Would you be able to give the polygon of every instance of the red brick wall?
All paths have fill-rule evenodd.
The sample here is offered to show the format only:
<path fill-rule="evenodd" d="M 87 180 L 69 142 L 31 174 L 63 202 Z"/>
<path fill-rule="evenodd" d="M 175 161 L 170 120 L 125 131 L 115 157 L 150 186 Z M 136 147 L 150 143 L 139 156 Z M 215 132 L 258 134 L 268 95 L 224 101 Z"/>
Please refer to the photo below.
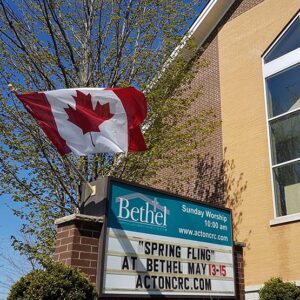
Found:
<path fill-rule="evenodd" d="M 79 220 L 73 220 L 69 221 L 57 225 L 57 234 L 55 254 L 55 259 L 69 265 L 76 267 L 86 273 L 93 282 L 96 282 L 99 238 L 102 225 L 98 222 Z"/>

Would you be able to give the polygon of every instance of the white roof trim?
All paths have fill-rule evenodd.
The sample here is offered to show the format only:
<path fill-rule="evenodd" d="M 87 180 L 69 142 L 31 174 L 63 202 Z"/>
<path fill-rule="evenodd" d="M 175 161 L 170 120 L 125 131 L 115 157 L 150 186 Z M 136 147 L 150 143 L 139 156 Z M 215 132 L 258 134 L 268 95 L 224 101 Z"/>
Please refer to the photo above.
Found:
<path fill-rule="evenodd" d="M 197 47 L 200 48 L 211 33 L 215 28 L 220 21 L 231 6 L 236 0 L 210 0 L 209 2 L 192 25 L 180 43 L 180 45 L 174 50 L 170 56 L 171 59 L 175 58 L 181 50 L 186 44 L 190 37 L 194 38 L 197 44 Z"/>
<path fill-rule="evenodd" d="M 156 75 L 152 81 L 149 86 L 151 88 L 159 79 L 163 73 L 169 65 L 177 56 L 180 52 L 185 58 L 187 62 L 194 56 L 194 52 L 189 49 L 185 48 L 187 42 L 190 38 L 194 39 L 197 45 L 197 49 L 199 49 L 218 24 L 228 10 L 231 6 L 236 0 L 210 0 L 209 2 L 192 25 L 183 38 L 179 44 L 171 54 L 168 60 L 164 64 L 160 72 Z"/>

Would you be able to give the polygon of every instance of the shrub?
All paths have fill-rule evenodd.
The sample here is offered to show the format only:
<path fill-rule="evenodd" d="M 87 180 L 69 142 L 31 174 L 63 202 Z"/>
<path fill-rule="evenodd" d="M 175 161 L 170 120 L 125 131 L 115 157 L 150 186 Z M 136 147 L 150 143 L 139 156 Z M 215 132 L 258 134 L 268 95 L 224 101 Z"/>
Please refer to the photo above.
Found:
<path fill-rule="evenodd" d="M 83 300 L 90 299 L 88 300 L 98 299 L 94 286 L 89 280 L 85 274 L 75 269 L 60 263 L 53 262 L 45 264 L 45 270 L 36 270 L 32 271 L 23 277 L 12 286 L 7 300 L 30 300 L 34 299 L 41 300 Z"/>
<path fill-rule="evenodd" d="M 259 293 L 260 297 L 261 300 L 300 300 L 300 288 L 295 285 L 297 284 L 288 282 L 283 282 L 281 278 L 271 278 L 270 280 L 265 283 L 264 287 L 260 289 Z"/>

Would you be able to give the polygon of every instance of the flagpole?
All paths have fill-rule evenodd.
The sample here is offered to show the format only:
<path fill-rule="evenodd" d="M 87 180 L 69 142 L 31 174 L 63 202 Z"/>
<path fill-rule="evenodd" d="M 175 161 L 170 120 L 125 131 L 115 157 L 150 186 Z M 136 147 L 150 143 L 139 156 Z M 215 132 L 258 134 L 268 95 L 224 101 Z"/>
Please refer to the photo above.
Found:
<path fill-rule="evenodd" d="M 81 179 L 88 187 L 89 188 L 91 193 L 90 194 L 89 196 L 95 196 L 96 192 L 96 185 L 91 185 L 87 180 L 77 168 L 72 162 L 66 154 L 65 156 L 64 154 L 63 159 L 67 159 L 66 160 L 77 174 Z"/>

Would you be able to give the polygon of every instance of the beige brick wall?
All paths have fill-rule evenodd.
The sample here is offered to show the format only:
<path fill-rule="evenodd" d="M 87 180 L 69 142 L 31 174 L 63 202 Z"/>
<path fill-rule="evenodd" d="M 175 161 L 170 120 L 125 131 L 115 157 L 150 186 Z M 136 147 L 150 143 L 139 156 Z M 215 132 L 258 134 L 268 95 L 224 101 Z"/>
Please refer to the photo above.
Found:
<path fill-rule="evenodd" d="M 240 203 L 235 210 L 235 217 L 239 216 L 237 239 L 246 242 L 247 246 L 245 253 L 245 285 L 252 285 L 261 284 L 273 276 L 280 276 L 285 280 L 300 280 L 300 245 L 299 240 L 300 222 L 285 224 L 271 228 L 269 222 L 274 216 L 270 172 L 264 96 L 261 55 L 291 19 L 300 8 L 300 0 L 266 0 L 250 10 L 227 23 L 222 29 L 218 37 L 219 47 L 220 85 L 223 140 L 223 145 L 227 148 L 226 157 L 234 161 L 235 167 L 231 175 L 237 178 L 242 174 L 247 187 L 240 199 Z"/>

